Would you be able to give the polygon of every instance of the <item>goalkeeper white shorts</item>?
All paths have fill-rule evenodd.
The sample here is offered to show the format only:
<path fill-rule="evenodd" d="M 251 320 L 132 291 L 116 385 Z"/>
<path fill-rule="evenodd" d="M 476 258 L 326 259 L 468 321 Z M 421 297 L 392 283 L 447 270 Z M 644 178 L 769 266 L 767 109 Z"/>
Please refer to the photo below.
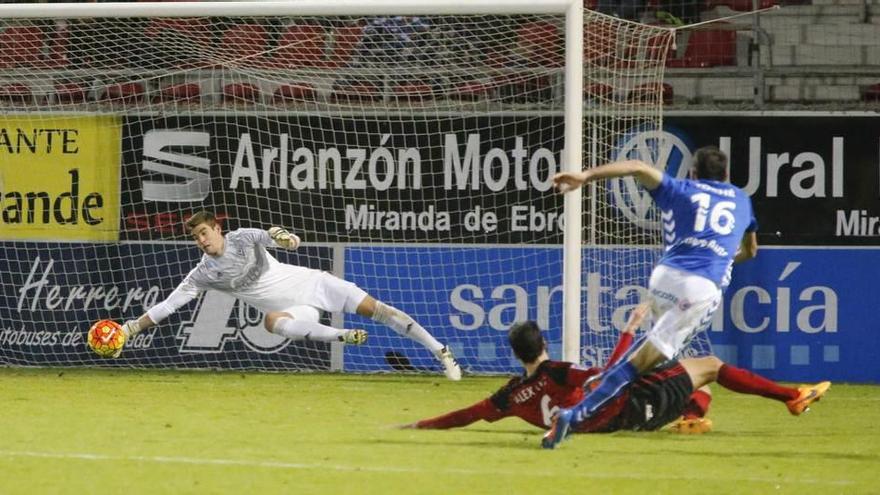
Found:
<path fill-rule="evenodd" d="M 313 292 L 309 298 L 308 304 L 332 313 L 343 311 L 347 313 L 355 313 L 359 305 L 368 295 L 365 291 L 356 285 L 326 272 L 322 272 L 316 279 L 313 286 Z"/>
<path fill-rule="evenodd" d="M 653 270 L 649 283 L 649 298 L 654 319 L 654 324 L 647 334 L 647 339 L 669 359 L 675 357 L 692 337 L 708 326 L 714 313 L 720 305 L 722 298 L 721 289 L 709 279 L 663 265 L 659 265 Z"/>

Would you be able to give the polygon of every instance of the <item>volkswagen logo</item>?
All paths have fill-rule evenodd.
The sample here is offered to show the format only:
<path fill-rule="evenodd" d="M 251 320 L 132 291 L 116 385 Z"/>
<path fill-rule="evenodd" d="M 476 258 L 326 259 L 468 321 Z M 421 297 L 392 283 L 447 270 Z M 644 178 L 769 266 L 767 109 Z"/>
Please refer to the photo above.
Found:
<path fill-rule="evenodd" d="M 692 157 L 690 148 L 683 138 L 676 134 L 671 129 L 659 130 L 643 129 L 628 134 L 614 157 L 615 161 L 629 159 L 638 159 L 677 178 L 687 177 Z M 631 223 L 648 230 L 660 230 L 656 209 L 647 190 L 639 186 L 633 176 L 610 180 L 612 202 L 616 207 Z"/>

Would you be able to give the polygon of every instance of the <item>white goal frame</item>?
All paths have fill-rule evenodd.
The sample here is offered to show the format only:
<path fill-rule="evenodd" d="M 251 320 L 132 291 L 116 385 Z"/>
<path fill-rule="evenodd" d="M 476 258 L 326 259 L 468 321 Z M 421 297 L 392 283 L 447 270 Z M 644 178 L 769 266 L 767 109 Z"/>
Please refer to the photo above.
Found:
<path fill-rule="evenodd" d="M 451 0 L 298 0 L 290 1 L 176 2 L 16 4 L 0 5 L 0 19 L 23 18 L 80 18 L 103 17 L 107 18 L 166 17 L 273 15 L 428 15 L 556 14 L 565 16 L 564 117 L 564 170 L 579 171 L 582 165 L 583 131 L 583 8 L 581 0 L 468 0 L 464 2 Z M 578 192 L 565 195 L 564 206 L 563 290 L 563 359 L 572 362 L 580 362 L 581 322 L 582 195 Z"/>

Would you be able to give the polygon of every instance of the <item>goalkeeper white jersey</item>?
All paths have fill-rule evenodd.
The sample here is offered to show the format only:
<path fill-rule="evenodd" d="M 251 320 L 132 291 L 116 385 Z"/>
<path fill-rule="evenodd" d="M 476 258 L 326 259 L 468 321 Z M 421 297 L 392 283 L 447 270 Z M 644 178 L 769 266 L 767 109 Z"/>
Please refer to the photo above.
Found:
<path fill-rule="evenodd" d="M 270 269 L 270 259 L 279 264 L 264 248 L 274 244 L 265 230 L 245 228 L 226 233 L 223 255 L 217 256 L 203 255 L 198 265 L 188 274 L 187 279 L 198 288 L 202 290 L 212 289 L 228 292 L 232 292 L 251 287 L 258 283 L 259 279 Z"/>
<path fill-rule="evenodd" d="M 263 311 L 280 311 L 299 305 L 320 306 L 314 298 L 322 271 L 281 263 L 265 250 L 274 243 L 266 231 L 259 229 L 242 228 L 225 234 L 224 254 L 217 256 L 204 255 L 198 265 L 191 271 L 166 300 L 150 309 L 149 314 L 152 320 L 157 323 L 196 297 L 205 290 L 217 290 L 231 295 Z"/>

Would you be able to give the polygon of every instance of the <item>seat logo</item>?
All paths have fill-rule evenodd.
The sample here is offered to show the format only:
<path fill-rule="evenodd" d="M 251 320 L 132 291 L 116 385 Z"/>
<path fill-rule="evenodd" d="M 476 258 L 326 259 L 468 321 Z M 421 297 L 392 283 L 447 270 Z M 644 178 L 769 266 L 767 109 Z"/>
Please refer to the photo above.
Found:
<path fill-rule="evenodd" d="M 206 150 L 210 144 L 210 134 L 205 132 L 174 130 L 151 130 L 144 133 L 143 154 L 143 171 L 160 174 L 165 181 L 143 180 L 143 200 L 148 201 L 177 202 L 201 202 L 207 198 L 211 190 L 210 159 L 178 152 L 177 149 L 182 148 L 188 150 L 201 148 Z M 167 151 L 171 147 L 175 151 Z"/>

